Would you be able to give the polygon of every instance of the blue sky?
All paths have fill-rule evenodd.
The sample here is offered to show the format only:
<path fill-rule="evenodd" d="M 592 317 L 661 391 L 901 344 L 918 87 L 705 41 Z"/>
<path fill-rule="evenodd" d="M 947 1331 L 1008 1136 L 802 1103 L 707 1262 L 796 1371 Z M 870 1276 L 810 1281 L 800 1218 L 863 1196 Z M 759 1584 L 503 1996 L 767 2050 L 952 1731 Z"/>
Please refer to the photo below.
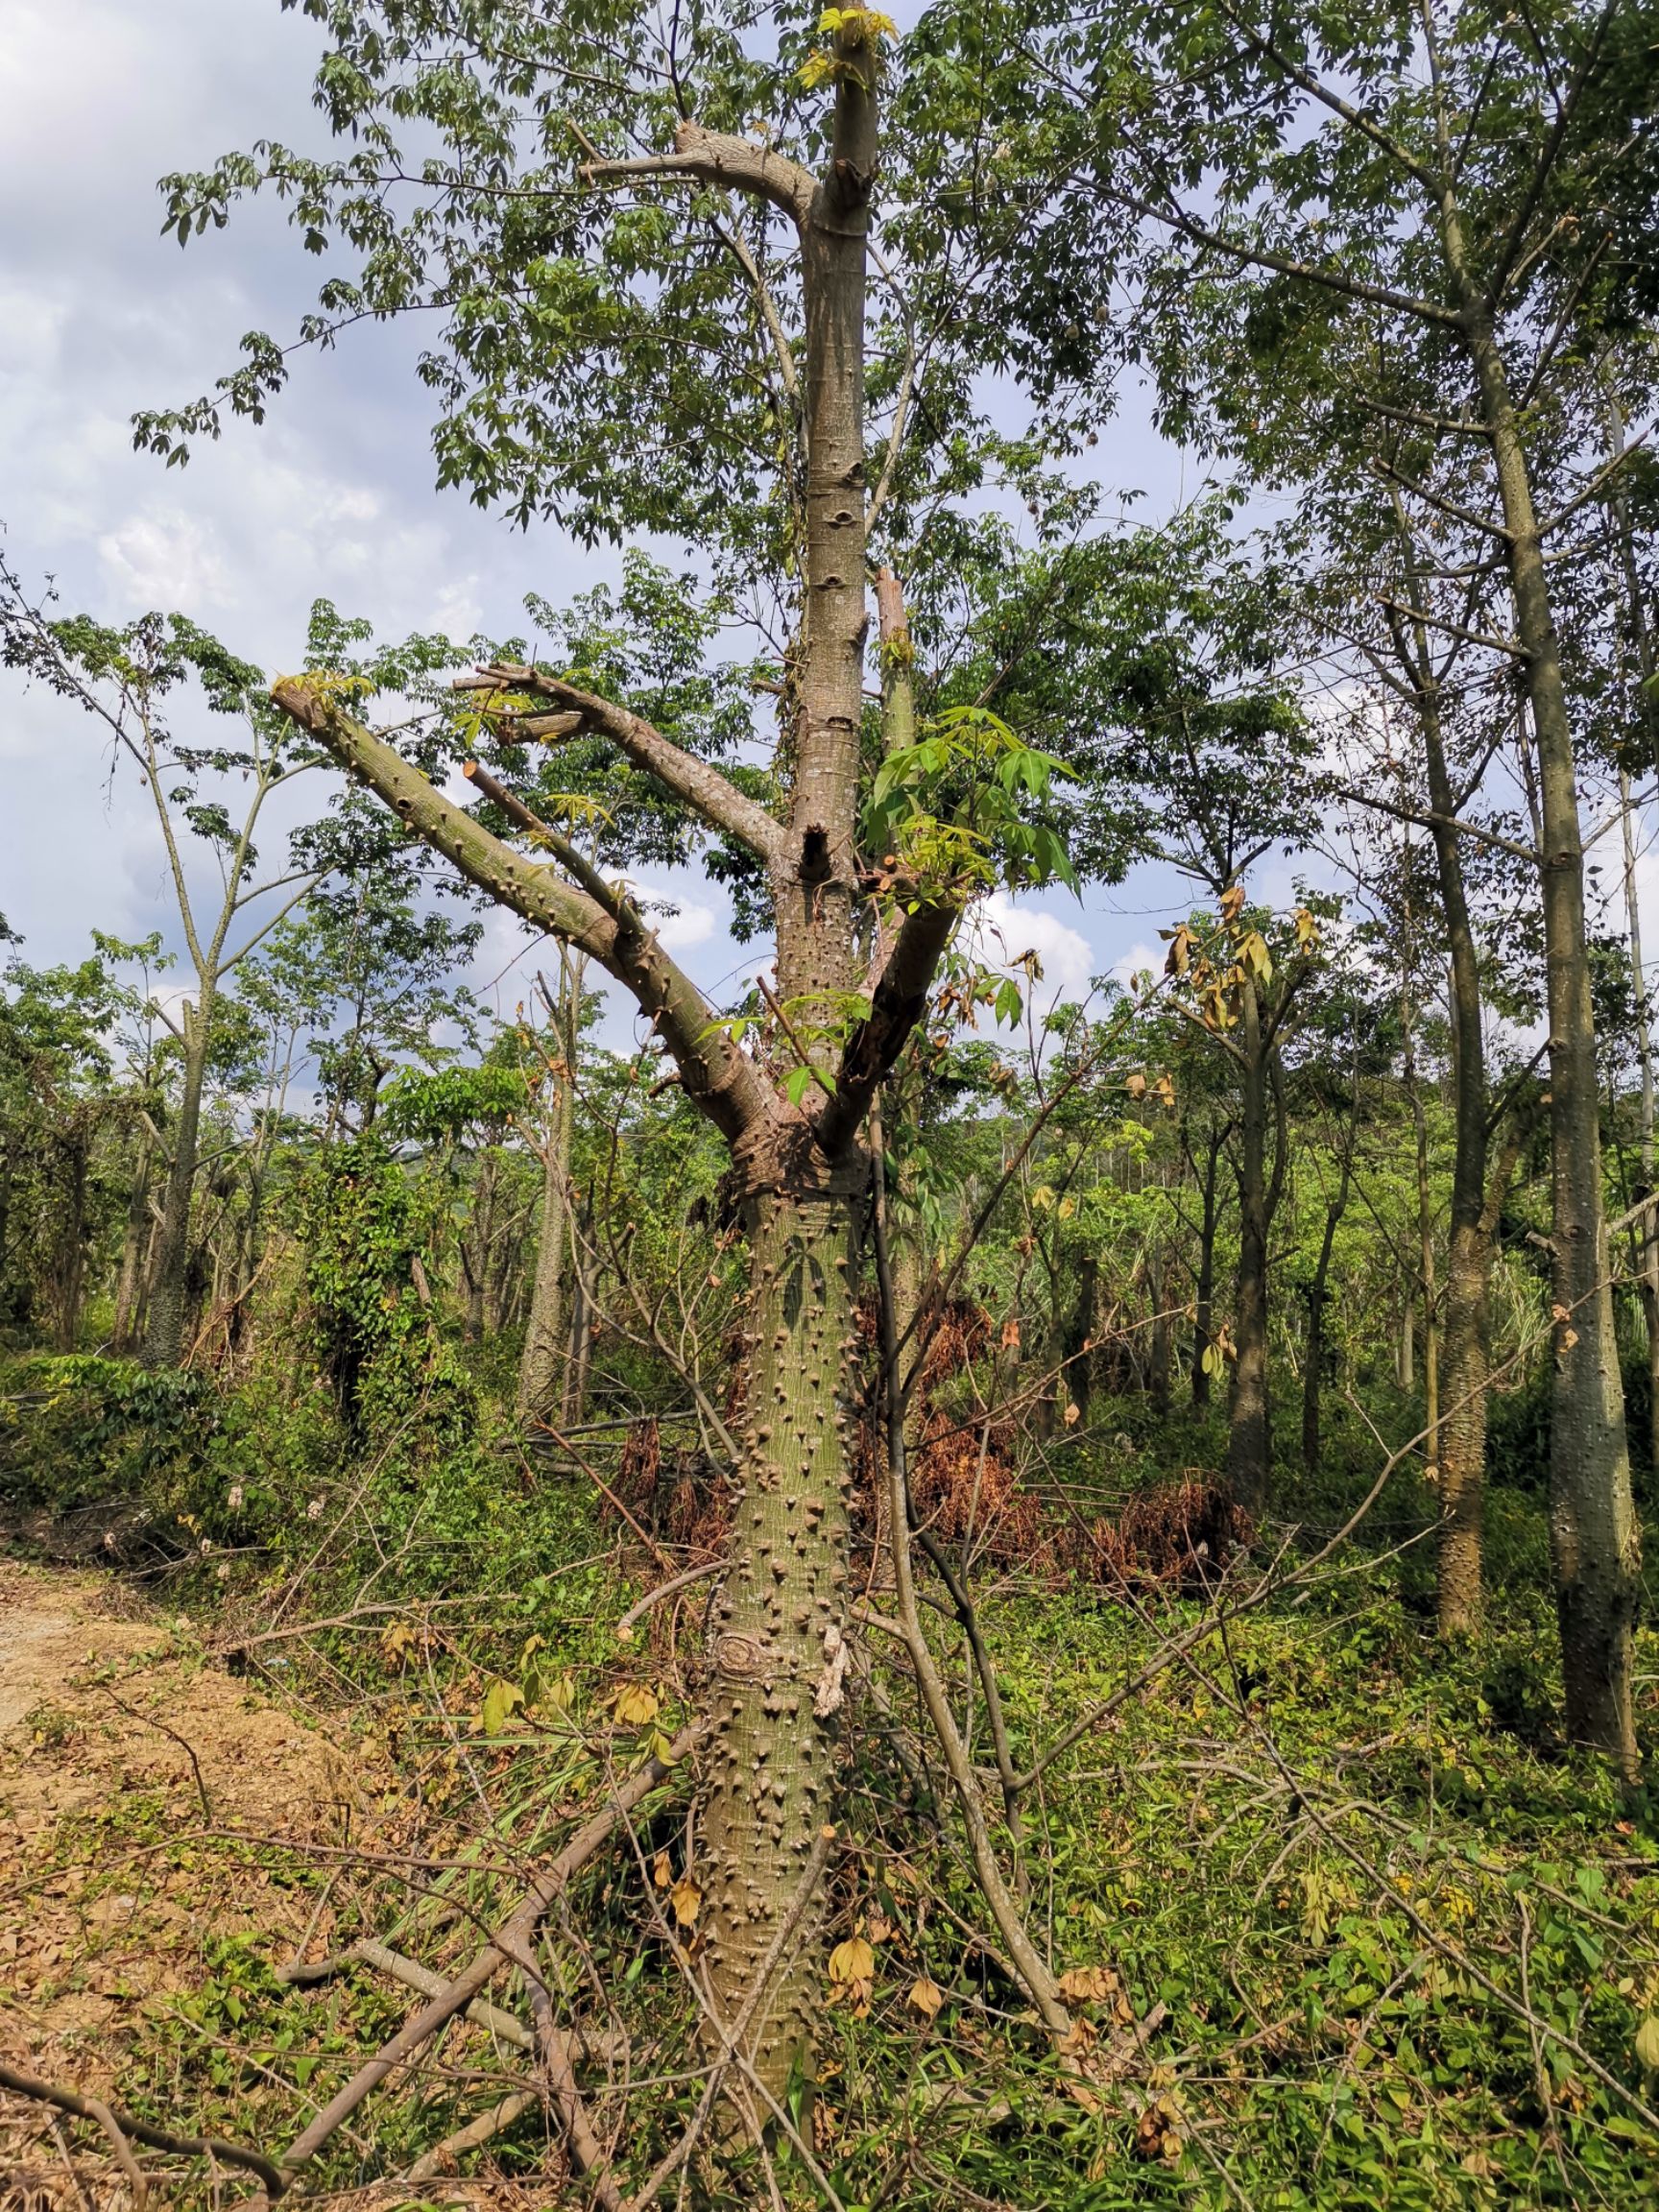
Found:
<path fill-rule="evenodd" d="M 417 340 L 405 330 L 359 330 L 334 353 L 303 361 L 262 429 L 239 422 L 180 471 L 131 450 L 132 411 L 192 397 L 232 363 L 245 329 L 284 330 L 308 303 L 317 271 L 274 205 L 257 205 L 185 252 L 160 234 L 156 179 L 268 134 L 305 144 L 321 132 L 308 105 L 316 29 L 272 0 L 11 0 L 0 21 L 0 67 L 9 121 L 0 154 L 0 190 L 15 217 L 0 239 L 0 509 L 11 561 L 29 582 L 52 573 L 64 604 L 117 620 L 153 607 L 181 610 L 275 672 L 299 661 L 308 605 L 320 594 L 373 618 L 380 632 L 511 630 L 528 589 L 558 601 L 615 565 L 541 530 L 524 534 L 433 487 L 426 396 L 410 372 Z M 36 963 L 82 957 L 92 926 L 129 937 L 173 930 L 158 833 L 131 777 L 114 777 L 95 729 L 63 704 L 0 682 L 0 905 Z M 1013 955 L 1034 945 L 1055 991 L 1079 996 L 1090 975 L 1156 958 L 1158 927 L 1183 903 L 1178 880 L 1147 868 L 1115 890 L 998 904 L 992 917 Z M 1197 487 L 1198 469 L 1158 440 L 1132 394 L 1093 456 L 1107 488 L 1147 493 L 1137 513 L 1154 519 Z M 645 883 L 681 903 L 663 934 L 716 999 L 753 973 L 757 950 L 732 946 L 718 890 L 687 879 Z M 516 922 L 493 916 L 473 981 L 510 1010 L 535 970 Z"/>

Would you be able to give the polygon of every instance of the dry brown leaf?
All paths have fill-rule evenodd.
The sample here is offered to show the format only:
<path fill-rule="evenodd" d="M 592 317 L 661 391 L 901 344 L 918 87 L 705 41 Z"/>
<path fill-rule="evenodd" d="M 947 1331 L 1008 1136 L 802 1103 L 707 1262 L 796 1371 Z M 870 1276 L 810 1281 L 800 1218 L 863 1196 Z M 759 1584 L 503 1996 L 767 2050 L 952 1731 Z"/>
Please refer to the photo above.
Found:
<path fill-rule="evenodd" d="M 830 1955 L 829 1971 L 832 1982 L 845 1984 L 873 1978 L 876 1960 L 874 1950 L 867 1940 L 854 1936 L 835 1946 Z"/>
<path fill-rule="evenodd" d="M 1068 2005 L 1101 2001 L 1117 1994 L 1120 1987 L 1119 1978 L 1113 1968 L 1098 1964 L 1069 1969 L 1058 1978 L 1057 1985 L 1059 1992 Z"/>

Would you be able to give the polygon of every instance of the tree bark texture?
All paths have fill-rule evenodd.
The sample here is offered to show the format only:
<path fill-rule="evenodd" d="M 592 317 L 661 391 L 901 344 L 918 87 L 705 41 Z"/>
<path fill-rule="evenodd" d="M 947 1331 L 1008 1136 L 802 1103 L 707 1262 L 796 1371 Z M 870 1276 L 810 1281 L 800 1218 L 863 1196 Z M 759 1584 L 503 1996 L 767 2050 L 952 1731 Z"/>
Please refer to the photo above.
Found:
<path fill-rule="evenodd" d="M 557 1070 L 544 1134 L 542 1194 L 529 1313 L 517 1379 L 517 1412 L 521 1423 L 551 1421 L 558 1413 L 565 1379 L 571 1331 L 565 1296 L 571 1239 L 568 1199 L 574 1100 L 575 1054 L 581 993 L 581 964 L 566 955 L 562 959 L 560 991 L 550 1043 Z"/>
<path fill-rule="evenodd" d="M 1227 1476 L 1236 1498 L 1254 1510 L 1267 1503 L 1272 1475 L 1268 1363 L 1268 1241 L 1270 1218 L 1266 1151 L 1268 1114 L 1268 1053 L 1259 995 L 1253 977 L 1246 976 L 1242 984 L 1239 1045 L 1241 1079 L 1240 1149 L 1238 1175 L 1240 1215 L 1234 1328 L 1236 1354 L 1230 1407 Z"/>
<path fill-rule="evenodd" d="M 833 1816 L 836 1784 L 834 1746 L 845 1631 L 850 1358 L 853 1352 L 853 1208 L 848 1195 L 778 1192 L 760 1199 L 751 1214 L 743 1483 L 722 1584 L 711 1616 L 710 1746 L 703 1827 L 703 1885 L 710 1902 L 709 1965 L 718 2003 L 731 2010 L 749 1989 L 800 1880 L 819 1826 Z M 796 2068 L 809 2067 L 813 2005 L 808 1953 L 821 1915 L 814 1904 L 749 2026 L 750 2055 L 775 2093 Z"/>
<path fill-rule="evenodd" d="M 1207 1407 L 1211 1400 L 1211 1376 L 1204 1360 L 1213 1341 L 1215 1250 L 1218 1214 L 1218 1165 L 1222 1140 L 1218 1131 L 1211 1131 L 1201 1184 L 1201 1209 L 1198 1262 L 1194 1286 L 1194 1321 L 1190 1379 L 1191 1402 L 1195 1407 Z"/>
<path fill-rule="evenodd" d="M 1322 1459 L 1321 1425 L 1323 1375 L 1326 1354 L 1325 1323 L 1329 1276 L 1336 1232 L 1347 1207 L 1352 1175 L 1353 1146 L 1351 1140 L 1344 1149 L 1337 1190 L 1328 1204 L 1314 1276 L 1309 1291 L 1307 1354 L 1303 1382 L 1302 1431 L 1302 1460 L 1307 1473 L 1316 1473 Z"/>
<path fill-rule="evenodd" d="M 1447 1410 L 1437 1429 L 1441 1518 L 1437 1556 L 1437 1626 L 1442 1637 L 1474 1633 L 1482 1613 L 1484 1470 L 1487 1416 L 1490 1278 L 1496 1215 L 1487 1218 L 1488 1103 L 1480 980 L 1458 835 L 1450 823 L 1457 810 L 1445 753 L 1438 696 L 1430 685 L 1419 685 L 1420 721 L 1425 749 L 1442 911 L 1449 946 L 1455 1128 L 1448 1265 L 1444 1304 L 1443 1364 L 1437 1396 Z M 1415 664 L 1420 672 L 1430 665 L 1426 638 L 1419 637 Z"/>
<path fill-rule="evenodd" d="M 180 1102 L 170 1133 L 171 1145 L 146 1320 L 143 1352 L 144 1363 L 156 1369 L 180 1363 L 189 1262 L 190 1214 L 200 1139 L 200 1121 L 209 1034 L 216 992 L 204 984 L 194 1005 L 185 1002 L 181 1009 L 184 1049 Z"/>
<path fill-rule="evenodd" d="M 1573 1740 L 1602 1749 L 1628 1776 L 1639 1768 L 1632 1707 L 1633 1639 L 1640 1594 L 1640 1539 L 1633 1503 L 1606 1239 L 1596 1048 L 1575 752 L 1543 546 L 1524 441 L 1487 309 L 1466 278 L 1457 227 L 1448 224 L 1448 252 L 1485 423 L 1491 436 L 1505 529 L 1504 543 L 1537 753 L 1551 1105 L 1554 1374 L 1551 1413 L 1551 1523 L 1562 1647 L 1567 1728 Z"/>

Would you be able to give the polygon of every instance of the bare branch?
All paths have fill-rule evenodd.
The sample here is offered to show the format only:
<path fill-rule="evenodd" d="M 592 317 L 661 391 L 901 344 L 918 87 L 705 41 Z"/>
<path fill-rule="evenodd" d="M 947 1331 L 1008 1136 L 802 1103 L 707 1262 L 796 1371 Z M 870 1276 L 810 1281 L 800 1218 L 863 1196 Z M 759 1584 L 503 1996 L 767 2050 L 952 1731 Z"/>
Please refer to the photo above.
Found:
<path fill-rule="evenodd" d="M 650 773 L 712 826 L 735 837 L 769 865 L 781 860 L 784 841 L 782 829 L 764 808 L 736 789 L 717 769 L 685 752 L 642 717 L 533 666 L 502 663 L 482 667 L 472 676 L 456 679 L 455 689 L 537 691 L 581 716 L 583 722 L 612 741 L 635 765 Z"/>
<path fill-rule="evenodd" d="M 696 1743 L 703 1730 L 695 1723 L 677 1736 L 664 1758 L 654 1758 L 627 1780 L 571 1839 L 492 1940 L 481 1949 L 470 1964 L 423 2006 L 336 2094 L 282 2155 L 279 2181 L 272 2187 L 273 2198 L 296 2178 L 381 2081 L 401 2066 L 451 2019 L 463 2011 L 511 1961 L 518 1959 L 534 1931 L 571 1879 L 611 1837 L 617 1825 L 660 1785 Z"/>
<path fill-rule="evenodd" d="M 586 182 L 652 178 L 682 178 L 743 191 L 771 203 L 801 226 L 807 222 L 818 185 L 809 171 L 770 148 L 731 133 L 711 132 L 688 120 L 678 128 L 673 154 L 615 160 L 596 160 L 586 163 L 580 173 Z"/>
<path fill-rule="evenodd" d="M 876 1092 L 922 1017 L 937 966 L 960 917 L 961 908 L 953 902 L 928 902 L 906 914 L 872 993 L 871 1014 L 857 1025 L 847 1044 L 835 1081 L 835 1093 L 816 1117 L 819 1145 L 833 1158 L 860 1123 Z"/>
<path fill-rule="evenodd" d="M 1385 814 L 1407 824 L 1428 829 L 1446 828 L 1537 866 L 1541 862 L 1537 848 L 1525 846 L 1457 817 L 1409 807 L 1351 787 L 1339 786 L 1334 791 L 1335 797 Z"/>
<path fill-rule="evenodd" d="M 256 2173 L 273 2190 L 280 2186 L 281 2176 L 276 2166 L 260 2152 L 220 2138 L 188 2135 L 158 2127 L 71 2090 L 45 2081 L 0 2061 L 0 2087 L 78 2117 L 92 2118 L 109 2133 L 111 2121 L 122 2136 L 178 2155 L 208 2157 Z"/>
<path fill-rule="evenodd" d="M 273 689 L 274 701 L 321 742 L 341 766 L 373 788 L 402 822 L 490 895 L 533 924 L 589 953 L 634 995 L 678 1064 L 688 1094 L 729 1139 L 734 1139 L 769 1110 L 769 1093 L 761 1075 L 726 1034 L 710 1027 L 710 1012 L 698 989 L 668 956 L 653 933 L 613 913 L 551 868 L 532 864 L 439 792 L 418 769 L 303 678 L 282 680 Z"/>
<path fill-rule="evenodd" d="M 1221 0 L 1222 11 L 1249 44 L 1302 89 L 1398 164 L 1437 200 L 1444 188 L 1441 179 L 1370 115 L 1336 93 L 1318 77 L 1256 31 L 1227 0 Z"/>
<path fill-rule="evenodd" d="M 1455 326 L 1461 322 L 1455 310 L 1441 303 L 1348 276 L 1335 269 L 1304 261 L 1262 245 L 1233 238 L 1203 224 L 1178 207 L 1162 207 L 1132 194 L 1107 190 L 1105 194 L 1143 217 L 1168 227 L 1200 245 L 1223 252 L 1243 265 L 1254 265 L 1321 286 L 1343 296 L 1382 305 L 1422 320 Z"/>
<path fill-rule="evenodd" d="M 1385 594 L 1379 594 L 1379 602 L 1385 611 L 1443 632 L 1455 638 L 1506 654 L 1525 661 L 1528 657 L 1526 651 L 1517 641 L 1503 637 L 1472 630 L 1423 609 L 1404 604 Z"/>

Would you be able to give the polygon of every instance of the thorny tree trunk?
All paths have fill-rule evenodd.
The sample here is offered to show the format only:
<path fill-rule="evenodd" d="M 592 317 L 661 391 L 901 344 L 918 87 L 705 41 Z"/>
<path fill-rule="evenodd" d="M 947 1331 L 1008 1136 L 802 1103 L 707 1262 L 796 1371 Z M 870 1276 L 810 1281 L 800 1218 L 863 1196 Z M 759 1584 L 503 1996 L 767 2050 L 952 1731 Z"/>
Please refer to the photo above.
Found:
<path fill-rule="evenodd" d="M 153 1149 L 147 1131 L 139 1139 L 129 1197 L 118 1274 L 112 1329 L 112 1348 L 119 1355 L 130 1353 L 135 1341 L 144 1264 L 151 1226 L 151 1179 Z"/>
<path fill-rule="evenodd" d="M 829 1715 L 840 1701 L 835 1668 L 846 1610 L 848 1364 L 853 1346 L 853 1208 L 836 1192 L 806 1199 L 779 1192 L 759 1202 L 751 1220 L 745 1482 L 713 1621 L 715 1745 L 710 1755 L 704 1826 L 704 1885 L 711 1903 L 709 1960 L 718 1993 L 748 1990 L 796 1889 L 819 1825 L 832 1816 L 836 1769 Z M 754 2045 L 756 2065 L 776 2093 L 809 2056 L 812 2005 L 805 1951 L 800 1949 L 779 1977 Z"/>
<path fill-rule="evenodd" d="M 53 1272 L 54 1338 L 57 1351 L 73 1353 L 79 1340 L 85 1265 L 85 1207 L 88 1138 L 84 1129 L 76 1128 L 58 1147 L 62 1164 L 57 1237 L 57 1255 Z"/>
<path fill-rule="evenodd" d="M 1269 1046 L 1264 1037 L 1262 1009 L 1254 979 L 1246 974 L 1241 993 L 1240 1045 L 1242 1083 L 1238 1181 L 1240 1222 L 1235 1310 L 1236 1358 L 1230 1411 L 1227 1476 L 1235 1497 L 1256 1510 L 1266 1504 L 1270 1486 L 1271 1454 L 1268 1369 L 1268 1243 L 1270 1214 L 1266 1151 L 1268 1119 Z"/>
<path fill-rule="evenodd" d="M 1637 883 L 1632 795 L 1627 771 L 1621 770 L 1620 784 L 1623 845 L 1623 879 L 1641 1083 L 1639 1137 L 1639 1200 L 1650 1199 L 1655 1190 L 1655 1101 L 1652 1046 L 1647 1012 Z M 1650 1464 L 1659 1473 L 1659 1208 L 1649 1205 L 1641 1215 L 1637 1230 L 1641 1261 L 1641 1285 L 1647 1341 Z"/>
<path fill-rule="evenodd" d="M 1633 1503 L 1614 1313 L 1608 1275 L 1594 1018 L 1585 920 L 1584 869 L 1573 741 L 1541 534 L 1523 437 L 1485 301 L 1469 274 L 1460 223 L 1449 205 L 1441 232 L 1495 462 L 1505 529 L 1504 544 L 1537 748 L 1553 1160 L 1552 1247 L 1555 1349 L 1551 1423 L 1551 1524 L 1569 1736 L 1604 1750 L 1629 1778 L 1639 1770 L 1632 1704 L 1633 1638 L 1640 1596 L 1640 1538 Z"/>
<path fill-rule="evenodd" d="M 1070 1320 L 1060 1336 L 1062 1369 L 1057 1395 L 1062 1408 L 1070 1401 L 1076 1405 L 1080 1420 L 1088 1414 L 1091 1393 L 1092 1346 L 1098 1298 L 1099 1256 L 1086 1253 L 1078 1262 L 1078 1288 Z"/>
<path fill-rule="evenodd" d="M 170 1130 L 170 1153 L 149 1296 L 143 1349 L 144 1363 L 155 1368 L 178 1366 L 181 1357 L 190 1254 L 189 1238 L 191 1206 L 200 1137 L 200 1118 L 215 990 L 204 984 L 194 1005 L 185 1002 L 181 1010 L 184 1048 L 180 1103 Z"/>
<path fill-rule="evenodd" d="M 511 1324 L 516 1278 L 519 1268 L 522 1249 L 522 1213 L 501 1218 L 499 1210 L 493 1228 L 486 1255 L 483 1320 L 486 1336 L 496 1337 Z"/>
<path fill-rule="evenodd" d="M 800 1884 L 800 1871 L 832 1805 L 839 1683 L 835 1666 L 846 1629 L 848 1368 L 854 1347 L 852 1289 L 855 1209 L 866 1178 L 847 1139 L 842 1161 L 827 1165 L 816 1147 L 786 1142 L 749 1200 L 748 1463 L 715 1618 L 711 1788 L 703 1829 L 711 1904 L 709 1960 L 716 2005 L 729 2015 L 740 2006 Z M 830 165 L 802 230 L 806 342 L 805 585 L 795 718 L 796 778 L 775 898 L 778 989 L 783 1003 L 822 1001 L 826 1015 L 854 984 L 854 842 L 867 612 L 863 373 L 868 202 L 877 163 L 875 99 L 854 77 L 838 85 Z M 782 2093 L 794 2069 L 811 2067 L 813 1900 L 748 2034 L 755 2067 L 775 2095 Z M 861 47 L 852 57 L 854 67 L 871 67 Z"/>
<path fill-rule="evenodd" d="M 1439 1317 L 1427 1119 L 1416 1070 L 1413 1019 L 1408 991 L 1402 991 L 1402 1022 L 1405 1035 L 1404 1086 L 1410 1105 L 1414 1130 L 1418 1221 L 1418 1286 L 1422 1298 L 1426 1477 L 1431 1486 L 1439 1485 Z"/>
<path fill-rule="evenodd" d="M 1147 1282 L 1152 1304 L 1148 1363 L 1148 1393 L 1153 1409 L 1160 1418 L 1167 1417 L 1171 1396 L 1171 1320 L 1167 1310 L 1166 1270 L 1162 1247 L 1155 1241 L 1147 1258 Z M 1082 1368 L 1087 1373 L 1087 1360 Z"/>
<path fill-rule="evenodd" d="M 497 1160 L 493 1145 L 483 1152 L 475 1173 L 472 1202 L 460 1252 L 465 1296 L 463 1334 L 469 1343 L 482 1342 L 486 1330 L 486 1293 L 492 1256 Z"/>
<path fill-rule="evenodd" d="M 908 911 L 872 974 L 855 964 L 854 916 L 861 889 L 855 842 L 866 611 L 863 359 L 868 205 L 877 161 L 873 62 L 856 12 L 830 34 L 838 66 L 830 156 L 817 179 L 757 144 L 682 124 L 673 154 L 589 166 L 587 176 L 687 175 L 751 192 L 788 212 L 800 238 L 805 337 L 801 425 L 806 460 L 801 629 L 784 710 L 793 786 L 782 824 L 632 714 L 531 669 L 523 677 L 665 776 L 690 806 L 737 834 L 766 864 L 773 906 L 779 1001 L 793 1014 L 777 1040 L 835 1078 L 834 1094 L 792 1105 L 757 1061 L 710 1024 L 703 998 L 629 902 L 567 846 L 557 848 L 565 874 L 531 864 L 451 803 L 386 743 L 303 678 L 280 682 L 274 696 L 346 766 L 368 778 L 397 815 L 493 896 L 603 962 L 659 1027 L 686 1085 L 732 1147 L 728 1190 L 750 1233 L 750 1278 L 743 1315 L 745 1412 L 738 1443 L 743 1491 L 709 1620 L 708 1796 L 696 1863 L 707 1902 L 705 1959 L 716 2015 L 746 2021 L 738 2058 L 779 2099 L 798 2067 L 808 2079 L 822 1825 L 831 1810 L 847 1647 L 847 1431 L 856 1234 L 870 1181 L 859 1131 L 869 1104 L 920 1017 L 959 908 L 946 894 Z M 869 990 L 869 1008 L 838 1043 L 854 986 Z M 763 1990 L 752 1989 L 758 1964 L 776 1954 Z"/>
<path fill-rule="evenodd" d="M 1637 893 L 1633 799 L 1628 770 L 1622 765 L 1619 776 L 1624 866 L 1623 878 L 1641 1086 L 1639 1137 L 1640 1185 L 1635 1197 L 1645 1200 L 1654 1192 L 1655 1146 L 1655 1092 L 1653 1059 Z M 1655 656 L 1636 554 L 1636 543 L 1623 474 L 1616 478 L 1611 507 L 1617 528 L 1625 588 L 1625 617 L 1641 705 L 1642 735 L 1650 757 L 1659 735 L 1659 702 L 1649 687 L 1655 677 Z M 1650 1207 L 1640 1216 L 1639 1233 L 1642 1292 L 1647 1337 L 1649 1399 L 1650 1464 L 1659 1473 L 1659 1208 Z M 1626 450 L 1623 417 L 1616 402 L 1609 398 L 1612 460 L 1617 464 Z"/>
<path fill-rule="evenodd" d="M 592 1358 L 595 1293 L 589 1276 L 590 1260 L 584 1253 L 582 1240 L 590 1225 L 590 1214 L 585 1211 L 580 1218 L 568 1216 L 571 1234 L 571 1277 L 573 1288 L 570 1332 L 565 1382 L 560 1401 L 560 1425 L 567 1431 L 580 1425 L 585 1417 Z"/>

